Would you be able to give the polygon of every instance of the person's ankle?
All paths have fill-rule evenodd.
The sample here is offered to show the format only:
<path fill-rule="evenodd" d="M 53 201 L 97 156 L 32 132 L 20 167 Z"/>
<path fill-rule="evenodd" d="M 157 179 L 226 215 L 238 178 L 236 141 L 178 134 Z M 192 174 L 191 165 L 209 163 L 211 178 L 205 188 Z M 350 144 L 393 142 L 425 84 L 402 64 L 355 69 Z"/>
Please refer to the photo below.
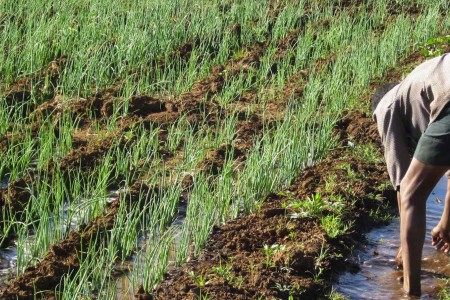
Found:
<path fill-rule="evenodd" d="M 421 290 L 420 285 L 417 287 L 410 286 L 409 288 L 405 287 L 404 286 L 405 291 L 408 296 L 421 296 Z"/>

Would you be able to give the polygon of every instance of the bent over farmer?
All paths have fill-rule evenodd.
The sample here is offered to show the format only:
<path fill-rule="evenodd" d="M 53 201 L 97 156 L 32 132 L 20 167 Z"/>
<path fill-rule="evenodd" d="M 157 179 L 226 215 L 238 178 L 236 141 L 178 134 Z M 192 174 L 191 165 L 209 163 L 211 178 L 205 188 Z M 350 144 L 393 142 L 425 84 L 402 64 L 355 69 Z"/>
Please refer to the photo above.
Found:
<path fill-rule="evenodd" d="M 421 295 L 420 278 L 422 250 L 425 237 L 426 223 L 426 201 L 432 190 L 443 175 L 450 170 L 450 54 L 448 53 L 424 62 L 418 66 L 400 83 L 383 86 L 376 92 L 372 100 L 373 117 L 377 124 L 384 148 L 385 158 L 389 175 L 397 193 L 401 224 L 400 228 L 401 246 L 399 256 L 403 259 L 404 290 L 410 295 Z M 448 178 L 444 210 L 439 223 L 432 231 L 432 244 L 436 246 L 438 250 L 449 252 L 450 248 L 450 178 Z"/>

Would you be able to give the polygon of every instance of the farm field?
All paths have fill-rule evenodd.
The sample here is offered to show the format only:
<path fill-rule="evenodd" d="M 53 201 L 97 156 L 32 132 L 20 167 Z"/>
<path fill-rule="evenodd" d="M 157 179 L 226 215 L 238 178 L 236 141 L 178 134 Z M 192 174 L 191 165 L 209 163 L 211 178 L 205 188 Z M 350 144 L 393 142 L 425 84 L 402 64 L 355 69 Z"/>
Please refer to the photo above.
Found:
<path fill-rule="evenodd" d="M 370 117 L 369 104 L 372 91 L 385 82 L 397 81 L 422 61 L 450 50 L 448 1 L 346 1 L 231 1 L 227 0 L 127 1 L 17 1 L 0 1 L 0 127 L 0 207 L 0 250 L 15 252 L 11 260 L 1 256 L 0 299 L 309 299 L 341 297 L 331 292 L 331 283 L 339 272 L 357 267 L 344 260 L 363 239 L 365 230 L 388 222 L 396 202 L 385 169 L 377 130 Z M 444 298 L 450 291 L 444 287 L 440 294 Z"/>

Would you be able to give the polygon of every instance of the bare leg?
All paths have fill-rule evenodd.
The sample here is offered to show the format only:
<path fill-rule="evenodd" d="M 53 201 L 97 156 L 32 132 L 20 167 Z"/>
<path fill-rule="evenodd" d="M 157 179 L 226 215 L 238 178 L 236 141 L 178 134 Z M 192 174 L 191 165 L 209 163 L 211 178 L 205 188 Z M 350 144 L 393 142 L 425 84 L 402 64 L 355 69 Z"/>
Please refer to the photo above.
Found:
<path fill-rule="evenodd" d="M 425 237 L 426 223 L 426 200 L 434 187 L 447 169 L 446 167 L 436 167 L 424 164 L 414 158 L 413 159 L 401 184 L 401 241 L 403 262 L 404 278 L 404 289 L 410 295 L 421 295 L 420 277 L 422 249 Z"/>

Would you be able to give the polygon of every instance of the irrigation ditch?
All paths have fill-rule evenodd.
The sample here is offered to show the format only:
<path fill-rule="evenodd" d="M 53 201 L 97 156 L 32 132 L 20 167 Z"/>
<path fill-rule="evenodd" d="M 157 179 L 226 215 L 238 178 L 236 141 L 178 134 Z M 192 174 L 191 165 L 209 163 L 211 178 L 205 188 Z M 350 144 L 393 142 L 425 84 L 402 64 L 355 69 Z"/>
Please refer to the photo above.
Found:
<path fill-rule="evenodd" d="M 16 84 L 17 90 L 7 90 L 7 100 L 27 102 L 42 91 L 41 104 L 29 103 L 22 108 L 29 121 L 28 138 L 42 138 L 44 126 L 59 139 L 66 134 L 60 124 L 74 123 L 70 146 L 55 157 L 34 163 L 41 167 L 2 185 L 1 198 L 2 210 L 19 222 L 35 219 L 36 210 L 29 211 L 37 197 L 34 190 L 42 179 L 68 186 L 67 199 L 73 191 L 74 169 L 85 175 L 95 174 L 103 164 L 114 171 L 105 176 L 104 190 L 122 191 L 112 203 L 103 201 L 87 221 L 74 230 L 61 235 L 58 242 L 50 244 L 43 255 L 2 290 L 1 297 L 9 299 L 21 298 L 25 299 L 58 297 L 71 278 L 77 278 L 90 253 L 109 251 L 114 230 L 122 217 L 130 217 L 137 211 L 147 211 L 151 205 L 164 207 L 167 193 L 174 193 L 174 201 L 167 205 L 168 216 L 162 216 L 157 228 L 166 228 L 192 202 L 199 184 L 221 185 L 215 180 L 229 167 L 232 180 L 238 177 L 258 144 L 264 146 L 266 133 L 272 136 L 292 105 L 304 105 L 302 97 L 312 77 L 332 71 L 343 55 L 354 50 L 347 45 L 318 52 L 312 44 L 326 41 L 310 29 L 327 31 L 332 25 L 331 17 L 342 9 L 350 15 L 368 8 L 353 1 L 337 1 L 329 20 L 311 20 L 301 17 L 294 27 L 279 39 L 258 42 L 235 52 L 222 63 L 211 67 L 210 73 L 193 82 L 189 89 L 178 94 L 136 94 L 126 98 L 121 84 L 74 98 L 47 90 L 47 86 L 28 86 L 36 77 L 44 76 L 41 81 L 57 85 L 57 76 L 68 58 L 62 56 L 47 67 L 48 72 L 41 72 Z M 338 137 L 342 149 L 332 152 L 324 161 L 303 169 L 311 162 L 302 164 L 303 173 L 287 191 L 266 195 L 255 213 L 215 228 L 202 255 L 196 259 L 203 243 L 199 241 L 185 254 L 180 255 L 179 263 L 189 257 L 190 261 L 180 269 L 172 268 L 163 282 L 149 294 L 154 286 L 148 284 L 137 292 L 136 298 L 184 299 L 201 297 L 247 299 L 263 295 L 270 297 L 317 297 L 330 291 L 328 281 L 343 264 L 343 258 L 361 238 L 359 231 L 384 222 L 387 216 L 380 205 L 384 203 L 379 194 L 389 199 L 390 195 L 377 146 L 376 131 L 365 113 L 351 112 L 338 122 L 333 135 Z M 252 88 L 258 81 L 258 71 L 272 78 L 287 66 L 296 66 L 298 53 L 292 51 L 300 42 L 305 43 L 303 68 L 282 77 L 282 87 L 268 86 L 261 90 Z M 116 153 L 130 153 L 145 134 L 153 136 L 146 146 L 150 155 L 120 169 L 110 162 Z M 192 54 L 201 43 L 194 39 L 174 51 L 173 60 L 182 59 L 181 69 L 188 68 Z M 10 151 L 25 138 L 12 125 L 0 142 L 2 152 Z M 421 13 L 420 6 L 415 4 L 408 8 L 393 5 L 392 14 Z M 410 68 L 426 57 L 415 52 L 399 65 Z M 190 151 L 202 152 L 201 159 L 192 161 L 183 171 L 180 167 Z M 241 206 L 238 200 L 229 211 L 237 216 L 255 209 Z M 394 23 L 395 19 L 388 19 L 373 27 L 377 35 Z M 176 136 L 175 126 L 185 126 L 193 132 L 193 136 Z M 321 127 L 320 122 L 313 120 L 303 127 L 315 134 Z M 118 270 L 113 266 L 107 275 L 109 280 L 131 270 Z M 313 207 L 318 204 L 319 211 L 306 215 L 302 201 Z M 209 146 L 199 150 L 191 145 L 193 137 Z M 8 230 L 3 246 L 14 240 L 16 233 Z M 277 19 L 283 11 L 278 9 L 267 14 Z M 400 77 L 403 71 L 390 70 L 390 77 Z M 128 251 L 118 250 L 128 256 L 136 250 L 133 244 Z M 325 230 L 325 223 L 339 231 L 333 233 Z M 230 28 L 239 37 L 241 29 L 237 25 Z M 171 65 L 157 60 L 158 69 Z M 89 296 L 101 297 L 100 292 L 94 289 Z M 145 227 L 139 218 L 132 226 Z M 355 146 L 347 148 L 348 135 Z M 319 103 L 325 102 L 323 94 L 318 93 Z M 173 294 L 168 294 L 167 286 L 173 286 Z M 216 133 L 228 127 L 228 134 Z M 369 132 L 360 132 L 363 127 L 370 128 Z M 155 171 L 159 179 L 155 180 L 151 176 Z M 198 177 L 206 177 L 204 184 Z M 217 49 L 212 46 L 213 57 Z M 228 216 L 218 222 L 228 221 Z M 272 281 L 278 276 L 282 281 Z M 379 82 L 372 82 L 372 89 Z M 269 27 L 276 28 L 276 22 Z"/>

